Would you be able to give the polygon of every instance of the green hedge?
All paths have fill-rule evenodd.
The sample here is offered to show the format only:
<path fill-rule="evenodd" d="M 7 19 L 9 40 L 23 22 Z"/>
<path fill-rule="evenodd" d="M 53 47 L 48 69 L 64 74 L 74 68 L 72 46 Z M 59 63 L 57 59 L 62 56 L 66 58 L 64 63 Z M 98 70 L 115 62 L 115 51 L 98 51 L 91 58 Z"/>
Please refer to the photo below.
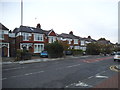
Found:
<path fill-rule="evenodd" d="M 73 55 L 82 55 L 83 54 L 83 50 L 79 49 L 68 49 L 68 51 L 72 51 Z"/>

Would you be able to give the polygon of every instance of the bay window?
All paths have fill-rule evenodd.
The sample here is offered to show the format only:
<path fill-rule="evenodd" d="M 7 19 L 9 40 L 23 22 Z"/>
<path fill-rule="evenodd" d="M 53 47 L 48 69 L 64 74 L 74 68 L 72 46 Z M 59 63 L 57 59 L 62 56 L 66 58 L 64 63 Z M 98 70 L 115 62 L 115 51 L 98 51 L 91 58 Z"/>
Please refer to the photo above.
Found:
<path fill-rule="evenodd" d="M 40 52 L 44 50 L 44 44 L 34 44 L 34 53 L 42 53 Z"/>

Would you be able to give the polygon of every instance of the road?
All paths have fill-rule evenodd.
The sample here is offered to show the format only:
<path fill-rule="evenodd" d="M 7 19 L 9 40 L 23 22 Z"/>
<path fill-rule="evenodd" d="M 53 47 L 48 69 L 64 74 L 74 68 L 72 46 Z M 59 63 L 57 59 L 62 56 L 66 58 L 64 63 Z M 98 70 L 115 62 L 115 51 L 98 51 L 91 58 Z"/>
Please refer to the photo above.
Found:
<path fill-rule="evenodd" d="M 98 85 L 102 82 L 110 78 L 118 73 L 118 72 L 110 70 L 110 66 L 118 64 L 118 62 L 114 62 L 113 60 L 113 56 L 92 56 L 86 57 L 86 56 L 84 57 L 79 57 L 59 60 L 55 61 L 43 62 L 39 63 L 23 64 L 15 64 L 3 65 L 2 68 L 2 84 L 3 88 L 93 88 Z"/>

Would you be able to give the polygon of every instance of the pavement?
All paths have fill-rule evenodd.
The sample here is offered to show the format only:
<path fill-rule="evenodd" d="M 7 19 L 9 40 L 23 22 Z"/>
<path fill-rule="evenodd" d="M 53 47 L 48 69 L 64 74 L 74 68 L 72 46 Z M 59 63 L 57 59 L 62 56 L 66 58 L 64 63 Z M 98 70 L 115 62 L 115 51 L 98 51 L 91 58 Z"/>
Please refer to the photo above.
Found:
<path fill-rule="evenodd" d="M 68 59 L 69 58 L 77 58 L 82 57 L 80 58 L 89 57 L 88 55 L 86 56 L 67 56 L 63 58 L 40 58 L 28 60 L 17 61 L 13 61 L 14 58 L 3 58 L 2 62 L 0 62 L 0 64 L 26 64 L 33 63 L 44 62 L 49 61 L 62 60 L 66 58 Z M 4 60 L 4 61 L 3 62 L 3 60 Z"/>
<path fill-rule="evenodd" d="M 118 77 L 120 76 L 120 73 L 117 74 L 106 80 L 105 80 L 101 83 L 95 86 L 94 88 L 119 88 L 120 89 L 119 83 L 118 83 L 120 80 Z"/>

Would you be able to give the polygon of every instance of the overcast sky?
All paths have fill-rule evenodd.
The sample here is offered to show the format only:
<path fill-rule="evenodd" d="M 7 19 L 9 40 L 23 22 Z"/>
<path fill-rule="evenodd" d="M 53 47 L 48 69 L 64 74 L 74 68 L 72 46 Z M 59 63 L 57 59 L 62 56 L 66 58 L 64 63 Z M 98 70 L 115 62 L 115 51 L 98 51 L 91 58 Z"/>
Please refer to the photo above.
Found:
<path fill-rule="evenodd" d="M 68 33 L 72 30 L 74 34 L 81 37 L 86 37 L 90 35 L 92 38 L 97 40 L 98 39 L 102 37 L 106 38 L 106 39 L 112 41 L 110 42 L 116 43 L 118 40 L 118 1 L 120 0 L 23 0 L 23 25 L 26 26 L 36 27 L 36 24 L 39 23 L 41 24 L 42 29 L 47 30 L 53 29 L 56 33 L 60 34 L 61 33 Z M 19 27 L 21 23 L 20 1 L 21 0 L 0 0 L 0 22 L 5 25 L 5 26 L 11 30 L 12 30 L 16 27 Z"/>

